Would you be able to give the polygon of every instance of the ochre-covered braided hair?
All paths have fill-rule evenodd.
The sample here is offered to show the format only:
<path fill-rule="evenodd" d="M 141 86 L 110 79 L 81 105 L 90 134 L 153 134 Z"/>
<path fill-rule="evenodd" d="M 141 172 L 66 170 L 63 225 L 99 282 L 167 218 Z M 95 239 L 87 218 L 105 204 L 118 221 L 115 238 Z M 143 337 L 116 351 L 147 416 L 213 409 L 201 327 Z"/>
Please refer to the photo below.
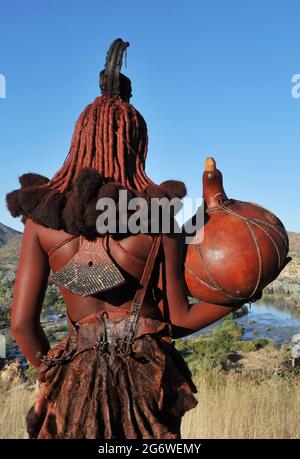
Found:
<path fill-rule="evenodd" d="M 78 118 L 72 139 L 69 153 L 63 165 L 50 181 L 45 185 L 64 193 L 69 190 L 74 179 L 83 167 L 93 167 L 103 176 L 121 184 L 127 188 L 139 191 L 143 191 L 145 187 L 154 183 L 147 176 L 145 172 L 145 164 L 148 140 L 146 122 L 138 111 L 130 104 L 124 101 L 118 96 L 108 97 L 104 95 L 95 99 L 93 103 L 88 105 Z"/>

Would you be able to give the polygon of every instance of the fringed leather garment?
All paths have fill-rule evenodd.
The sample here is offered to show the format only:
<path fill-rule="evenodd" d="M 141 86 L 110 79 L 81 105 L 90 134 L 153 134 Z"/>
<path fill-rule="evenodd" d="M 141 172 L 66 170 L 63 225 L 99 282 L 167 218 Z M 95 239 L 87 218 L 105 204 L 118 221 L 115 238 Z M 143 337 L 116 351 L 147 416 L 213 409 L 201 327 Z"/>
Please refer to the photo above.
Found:
<path fill-rule="evenodd" d="M 90 315 L 76 323 L 72 322 L 72 327 L 65 340 L 50 349 L 46 355 L 40 357 L 42 363 L 39 367 L 38 376 L 42 384 L 39 396 L 27 415 L 27 430 L 30 438 L 49 439 L 181 439 L 180 429 L 181 419 L 185 412 L 195 407 L 198 402 L 195 396 L 197 389 L 192 380 L 190 371 L 184 359 L 173 343 L 171 323 L 139 315 L 161 240 L 159 235 L 155 240 L 147 261 L 141 281 L 142 288 L 137 291 L 129 311 L 115 309 L 113 312 L 101 311 Z"/>

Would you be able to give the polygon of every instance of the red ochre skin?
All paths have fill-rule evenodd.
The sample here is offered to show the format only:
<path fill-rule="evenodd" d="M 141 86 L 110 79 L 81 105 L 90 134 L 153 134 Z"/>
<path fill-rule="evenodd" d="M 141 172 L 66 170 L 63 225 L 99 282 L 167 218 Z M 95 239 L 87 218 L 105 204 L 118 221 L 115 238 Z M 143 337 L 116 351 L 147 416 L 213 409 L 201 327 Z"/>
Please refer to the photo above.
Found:
<path fill-rule="evenodd" d="M 13 336 L 27 360 L 37 368 L 41 363 L 36 357 L 37 351 L 46 354 L 50 347 L 49 343 L 40 323 L 40 315 L 47 286 L 50 269 L 56 271 L 66 264 L 77 251 L 79 244 L 79 238 L 73 239 L 56 250 L 49 258 L 47 253 L 55 246 L 72 235 L 61 230 L 55 230 L 39 225 L 27 217 L 23 234 L 19 261 L 14 288 L 11 325 Z M 181 236 L 171 238 L 163 235 L 162 250 L 156 261 L 150 286 L 140 314 L 172 323 L 174 338 L 188 335 L 209 325 L 232 311 L 235 307 L 240 307 L 242 303 L 235 303 L 225 306 L 202 302 L 189 305 L 186 290 L 183 272 L 183 252 L 184 246 Z M 63 288 L 61 292 L 66 304 L 68 313 L 72 320 L 76 322 L 88 315 L 95 312 L 104 310 L 109 311 L 119 308 L 128 310 L 137 288 L 139 279 L 152 244 L 152 236 L 145 234 L 131 235 L 119 242 L 125 251 L 112 239 L 108 240 L 111 255 L 125 271 L 126 277 L 126 284 L 111 291 L 94 296 L 84 297 L 78 296 Z"/>

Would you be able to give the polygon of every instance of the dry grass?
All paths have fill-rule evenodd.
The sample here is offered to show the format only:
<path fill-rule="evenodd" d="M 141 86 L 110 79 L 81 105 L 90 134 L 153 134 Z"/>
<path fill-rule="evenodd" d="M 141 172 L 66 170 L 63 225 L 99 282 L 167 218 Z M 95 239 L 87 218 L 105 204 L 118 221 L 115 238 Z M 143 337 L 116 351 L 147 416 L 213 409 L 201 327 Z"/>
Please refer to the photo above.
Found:
<path fill-rule="evenodd" d="M 182 438 L 204 439 L 223 438 L 243 439 L 247 438 L 252 439 L 264 438 L 271 439 L 290 439 L 300 438 L 300 377 L 285 378 L 275 375 L 265 377 L 261 382 L 253 380 L 253 375 L 247 377 L 247 373 L 241 374 L 232 372 L 232 374 L 216 376 L 210 383 L 206 375 L 193 378 L 199 390 L 198 398 L 199 402 L 196 408 L 188 412 L 184 417 L 182 425 Z M 257 378 L 260 379 L 259 372 Z"/>
<path fill-rule="evenodd" d="M 1 384 L 0 389 L 0 439 L 18 439 L 27 438 L 27 435 L 25 427 L 25 417 L 36 396 L 36 392 L 27 388 L 24 383 L 17 378 L 8 386 Z"/>
<path fill-rule="evenodd" d="M 193 378 L 199 390 L 198 398 L 199 402 L 198 407 L 185 414 L 182 425 L 182 439 L 229 438 L 300 438 L 300 379 L 296 377 L 290 378 L 284 378 L 274 375 L 259 381 L 261 376 L 257 376 L 257 381 L 246 373 L 231 373 L 227 375 L 221 374 L 197 376 Z M 0 438 L 27 438 L 25 427 L 25 416 L 36 396 L 35 391 L 29 389 L 19 381 L 15 380 L 8 389 L 0 387 Z"/>

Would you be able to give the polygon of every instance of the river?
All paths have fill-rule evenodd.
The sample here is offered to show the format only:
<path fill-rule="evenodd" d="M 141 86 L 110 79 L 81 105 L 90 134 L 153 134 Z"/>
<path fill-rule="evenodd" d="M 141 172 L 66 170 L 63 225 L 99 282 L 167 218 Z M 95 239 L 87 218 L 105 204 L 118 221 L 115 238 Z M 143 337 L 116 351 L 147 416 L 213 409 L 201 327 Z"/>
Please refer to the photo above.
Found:
<path fill-rule="evenodd" d="M 269 302 L 258 301 L 258 302 L 251 304 L 251 308 L 248 307 L 248 314 L 234 320 L 238 323 L 244 326 L 244 333 L 243 337 L 247 340 L 261 338 L 267 338 L 272 340 L 279 344 L 282 344 L 290 342 L 292 336 L 297 333 L 300 333 L 300 308 L 289 308 L 289 306 L 282 302 L 277 301 Z M 195 335 L 210 335 L 213 329 L 222 323 L 219 321 L 194 334 Z"/>

